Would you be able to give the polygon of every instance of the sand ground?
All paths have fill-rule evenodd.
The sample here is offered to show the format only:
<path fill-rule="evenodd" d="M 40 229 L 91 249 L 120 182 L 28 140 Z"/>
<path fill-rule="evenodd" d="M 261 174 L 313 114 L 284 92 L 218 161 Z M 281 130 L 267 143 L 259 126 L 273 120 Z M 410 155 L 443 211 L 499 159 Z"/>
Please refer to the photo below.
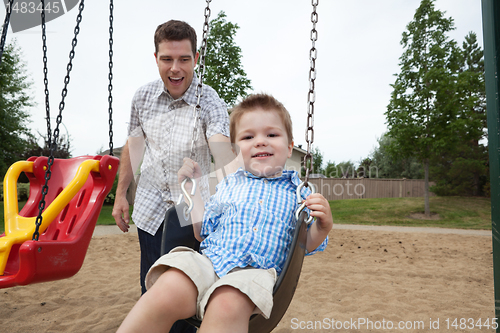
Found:
<path fill-rule="evenodd" d="M 331 231 L 329 245 L 326 252 L 305 258 L 302 274 L 293 300 L 286 314 L 273 332 L 279 333 L 303 331 L 314 332 L 430 332 L 494 332 L 491 328 L 479 327 L 478 323 L 492 322 L 494 315 L 494 298 L 491 232 L 418 228 L 358 227 L 343 225 Z M 139 297 L 139 247 L 136 233 L 119 234 L 115 226 L 97 227 L 82 268 L 78 274 L 69 279 L 0 290 L 0 332 L 39 332 L 114 332 Z"/>

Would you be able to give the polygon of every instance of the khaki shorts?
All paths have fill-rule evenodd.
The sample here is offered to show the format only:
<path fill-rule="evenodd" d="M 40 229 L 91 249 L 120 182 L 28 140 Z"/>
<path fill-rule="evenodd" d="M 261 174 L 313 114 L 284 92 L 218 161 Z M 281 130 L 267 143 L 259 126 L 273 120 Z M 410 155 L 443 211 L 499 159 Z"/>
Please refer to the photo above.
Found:
<path fill-rule="evenodd" d="M 273 288 L 277 278 L 276 270 L 273 268 L 267 270 L 250 267 L 246 268 L 235 268 L 226 275 L 220 278 L 216 275 L 211 261 L 206 256 L 186 247 L 177 247 L 167 254 L 158 259 L 150 269 L 145 280 L 146 288 L 149 289 L 159 277 L 163 273 L 171 267 L 178 269 L 186 274 L 193 282 L 196 286 L 198 291 L 197 306 L 197 311 L 196 315 L 198 319 L 203 319 L 205 309 L 211 295 L 216 288 L 225 285 L 231 286 L 239 290 L 250 298 L 256 307 L 253 313 L 263 315 L 267 320 L 270 316 L 273 304 Z"/>

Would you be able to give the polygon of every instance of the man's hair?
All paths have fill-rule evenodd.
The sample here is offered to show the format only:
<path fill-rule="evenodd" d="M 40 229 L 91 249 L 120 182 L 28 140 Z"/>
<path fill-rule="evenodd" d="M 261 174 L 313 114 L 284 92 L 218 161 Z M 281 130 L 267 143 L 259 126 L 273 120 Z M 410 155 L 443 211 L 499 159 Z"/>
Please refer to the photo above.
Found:
<path fill-rule="evenodd" d="M 193 54 L 193 58 L 196 54 L 197 50 L 197 38 L 196 31 L 188 24 L 186 22 L 174 20 L 171 20 L 158 26 L 155 32 L 154 40 L 155 46 L 155 53 L 158 53 L 158 48 L 160 43 L 166 40 L 176 41 L 180 41 L 186 39 L 190 40 Z"/>
<path fill-rule="evenodd" d="M 277 100 L 272 96 L 267 94 L 253 94 L 250 95 L 232 109 L 230 116 L 230 140 L 233 145 L 236 140 L 236 128 L 241 118 L 245 113 L 253 111 L 260 108 L 265 111 L 276 112 L 282 120 L 288 139 L 288 143 L 293 142 L 292 121 L 289 113 L 282 103 Z"/>

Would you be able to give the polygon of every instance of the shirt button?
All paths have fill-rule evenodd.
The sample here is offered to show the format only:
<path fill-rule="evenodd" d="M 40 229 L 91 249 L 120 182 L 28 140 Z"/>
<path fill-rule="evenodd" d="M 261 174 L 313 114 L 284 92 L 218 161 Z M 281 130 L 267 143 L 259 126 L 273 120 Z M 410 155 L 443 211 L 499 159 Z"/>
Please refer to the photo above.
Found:
<path fill-rule="evenodd" d="M 257 232 L 258 230 L 257 226 L 256 228 L 255 226 L 253 229 L 254 232 Z"/>
<path fill-rule="evenodd" d="M 263 200 L 260 200 L 259 203 L 261 206 L 263 204 Z"/>
<path fill-rule="evenodd" d="M 268 180 L 265 179 L 264 182 L 266 185 L 268 182 Z"/>

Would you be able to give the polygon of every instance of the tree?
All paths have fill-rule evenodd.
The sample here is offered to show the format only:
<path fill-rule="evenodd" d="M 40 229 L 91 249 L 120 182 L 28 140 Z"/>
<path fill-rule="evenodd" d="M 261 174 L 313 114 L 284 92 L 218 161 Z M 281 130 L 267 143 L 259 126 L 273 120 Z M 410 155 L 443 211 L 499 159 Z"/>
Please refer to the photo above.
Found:
<path fill-rule="evenodd" d="M 356 171 L 358 177 L 369 178 L 376 178 L 377 176 L 376 172 L 372 175 L 372 171 L 376 171 L 376 167 L 375 166 L 372 159 L 368 157 L 360 161 L 359 165 Z"/>
<path fill-rule="evenodd" d="M 429 196 L 429 168 L 430 160 L 452 146 L 454 134 L 451 124 L 454 120 L 454 108 L 456 100 L 455 91 L 456 87 L 454 83 L 456 79 L 457 61 L 456 43 L 448 38 L 447 33 L 454 29 L 453 18 L 444 18 L 444 13 L 434 8 L 434 0 L 422 0 L 420 6 L 415 13 L 414 18 L 407 26 L 407 30 L 403 33 L 401 42 L 404 50 L 399 63 L 401 71 L 396 77 L 391 98 L 386 114 L 388 126 L 388 135 L 395 139 L 390 148 L 393 156 L 397 154 L 403 157 L 413 156 L 423 163 L 424 167 L 425 190 L 424 194 L 425 206 L 425 215 L 430 217 Z"/>
<path fill-rule="evenodd" d="M 27 150 L 32 135 L 27 126 L 30 116 L 26 108 L 33 106 L 32 98 L 28 95 L 32 83 L 28 80 L 26 73 L 25 65 L 22 61 L 21 56 L 21 52 L 14 40 L 5 47 L 0 68 L 0 174 L 4 175 L 10 165 L 19 159 L 21 153 Z"/>
<path fill-rule="evenodd" d="M 328 178 L 339 178 L 337 166 L 336 166 L 335 162 L 329 161 L 328 161 L 325 168 L 324 173 L 324 175 Z"/>
<path fill-rule="evenodd" d="M 243 98 L 248 95 L 247 91 L 252 89 L 251 82 L 247 77 L 241 63 L 241 48 L 234 43 L 234 37 L 240 26 L 226 21 L 226 15 L 222 10 L 215 19 L 211 20 L 210 25 L 210 29 L 207 41 L 204 82 L 216 90 L 220 96 L 230 108 L 237 102 L 238 98 Z"/>
<path fill-rule="evenodd" d="M 454 121 L 451 125 L 455 133 L 454 146 L 437 157 L 431 170 L 431 175 L 437 180 L 433 190 L 437 195 L 479 195 L 483 193 L 483 188 L 488 181 L 488 156 L 487 149 L 481 142 L 486 136 L 487 123 L 486 118 L 486 101 L 483 52 L 477 43 L 477 35 L 471 31 L 465 38 L 458 56 L 460 63 L 456 84 L 457 84 L 456 116 Z"/>
<path fill-rule="evenodd" d="M 314 149 L 313 147 L 313 174 L 323 174 L 323 170 L 324 171 L 322 167 L 323 163 L 323 155 L 319 148 L 315 147 Z"/>
<path fill-rule="evenodd" d="M 357 177 L 356 169 L 354 164 L 351 160 L 346 162 L 342 162 L 337 164 L 337 168 L 339 177 L 342 178 L 353 178 Z"/>
<path fill-rule="evenodd" d="M 390 147 L 394 139 L 388 136 L 385 132 L 377 141 L 379 145 L 370 155 L 372 163 L 371 163 L 367 172 L 370 178 L 374 177 L 379 178 L 392 178 L 423 179 L 423 168 L 421 163 L 419 163 L 415 157 L 407 157 L 403 158 L 400 156 L 393 156 L 390 151 Z"/>

